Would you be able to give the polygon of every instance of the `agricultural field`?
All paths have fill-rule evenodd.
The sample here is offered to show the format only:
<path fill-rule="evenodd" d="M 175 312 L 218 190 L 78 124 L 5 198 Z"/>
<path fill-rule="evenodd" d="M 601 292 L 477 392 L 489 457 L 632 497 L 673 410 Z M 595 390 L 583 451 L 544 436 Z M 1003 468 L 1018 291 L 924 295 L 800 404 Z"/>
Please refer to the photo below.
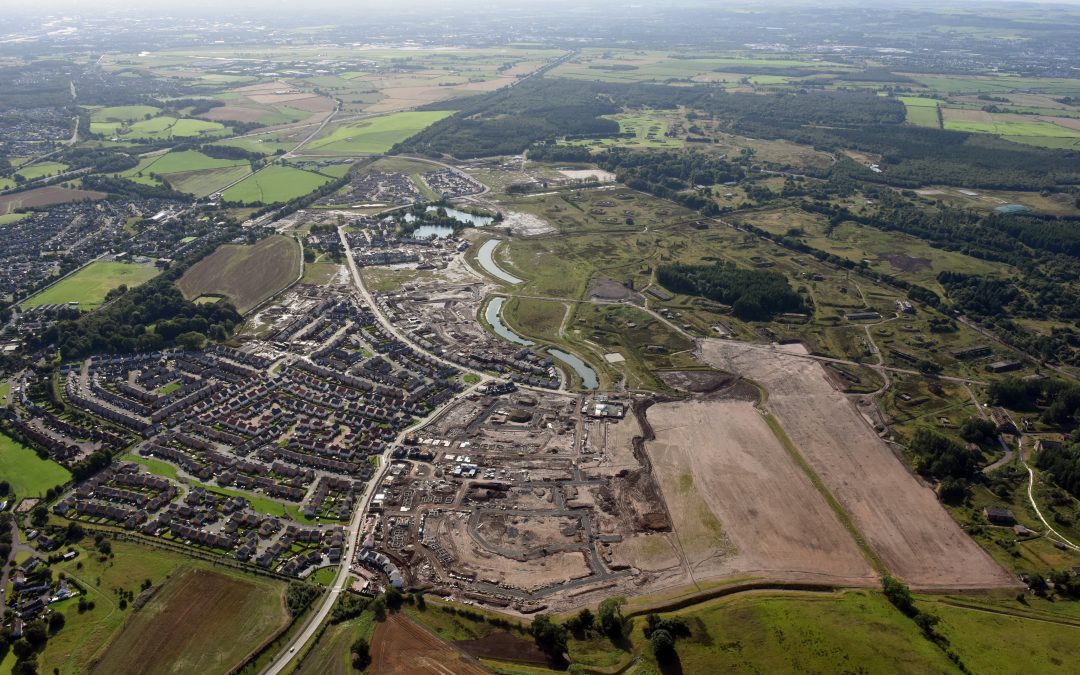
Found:
<path fill-rule="evenodd" d="M 85 672 L 87 666 L 120 632 L 126 621 L 135 611 L 131 603 L 124 611 L 118 607 L 117 594 L 121 589 L 138 593 L 140 585 L 147 579 L 157 588 L 178 571 L 197 564 L 181 554 L 130 542 L 115 540 L 111 542 L 113 557 L 106 558 L 97 553 L 91 540 L 86 539 L 72 546 L 78 554 L 75 559 L 58 563 L 53 567 L 55 574 L 63 574 L 79 583 L 86 591 L 85 599 L 95 605 L 83 612 L 77 612 L 77 599 L 71 599 L 52 605 L 55 610 L 64 613 L 66 620 L 65 629 L 50 639 L 38 660 L 39 668 L 51 673 L 55 667 L 64 673 Z"/>
<path fill-rule="evenodd" d="M 224 124 L 193 118 L 180 118 L 165 115 L 129 122 L 91 122 L 91 132 L 125 141 L 149 141 L 200 138 L 214 138 L 230 134 L 228 128 Z"/>
<path fill-rule="evenodd" d="M 224 245 L 186 271 L 177 284 L 186 297 L 191 300 L 206 295 L 220 295 L 226 297 L 241 313 L 245 313 L 294 282 L 300 274 L 301 265 L 300 248 L 297 242 L 289 237 L 276 235 L 266 238 L 253 245 Z"/>
<path fill-rule="evenodd" d="M 396 144 L 414 135 L 428 126 L 452 114 L 450 111 L 426 111 L 424 112 L 403 112 L 330 126 L 326 135 L 315 139 L 305 146 L 302 154 L 317 155 L 359 155 L 384 153 Z"/>
<path fill-rule="evenodd" d="M 285 584 L 279 581 L 230 572 L 193 567 L 176 572 L 149 602 L 126 622 L 122 632 L 112 640 L 91 669 L 95 673 L 139 672 L 144 673 L 189 673 L 224 672 L 237 665 L 259 645 L 285 626 L 289 620 L 284 602 Z"/>
<path fill-rule="evenodd" d="M 144 158 L 137 166 L 121 174 L 122 177 L 129 178 L 141 177 L 151 173 L 167 177 L 172 174 L 231 167 L 238 165 L 248 165 L 247 161 L 243 160 L 221 159 L 213 158 L 194 150 L 163 153 Z"/>
<path fill-rule="evenodd" d="M 317 94 L 304 86 L 296 87 L 284 82 L 273 81 L 239 87 L 215 95 L 225 105 L 213 108 L 198 116 L 207 120 L 226 123 L 233 121 L 273 126 L 294 123 L 319 123 L 334 109 L 334 102 L 325 96 Z"/>
<path fill-rule="evenodd" d="M 775 417 L 775 422 L 837 501 L 886 568 L 914 588 L 987 588 L 1015 586 L 1017 582 L 958 527 L 929 488 L 923 487 L 861 418 L 852 403 L 830 385 L 820 364 L 799 356 L 806 353 L 799 344 L 780 349 L 762 345 L 753 345 L 709 339 L 701 347 L 704 360 L 717 368 L 747 377 L 764 388 L 768 396 L 765 406 Z"/>
<path fill-rule="evenodd" d="M 827 581 L 850 586 L 876 585 L 876 576 L 852 537 L 808 477 L 775 436 L 750 400 L 713 400 L 655 404 L 648 409 L 648 417 L 657 438 L 646 445 L 680 542 L 682 556 L 692 569 L 695 583 L 711 578 L 752 576 L 788 580 Z"/>
<path fill-rule="evenodd" d="M 978 110 L 961 109 L 946 107 L 942 109 L 944 128 L 950 130 L 998 135 L 1010 140 L 1039 145 L 1049 144 L 1049 147 L 1080 147 L 1080 128 L 1075 127 L 1076 120 L 1061 118 L 1062 124 L 1052 121 L 1060 118 L 1047 118 L 1041 119 L 1026 115 L 991 113 Z"/>
<path fill-rule="evenodd" d="M 212 46 L 141 54 L 106 55 L 101 65 L 108 70 L 135 66 L 164 77 L 178 77 L 203 86 L 226 105 L 211 109 L 203 118 L 226 122 L 232 120 L 276 125 L 293 121 L 309 123 L 322 120 L 333 108 L 333 99 L 342 100 L 344 113 L 385 113 L 494 90 L 511 84 L 542 66 L 546 62 L 564 54 L 563 50 L 521 47 L 457 50 L 292 46 L 288 48 Z M 217 72 L 246 63 L 250 58 L 258 58 L 285 72 L 291 64 L 308 59 L 333 59 L 341 65 L 328 72 L 307 75 L 280 76 L 270 79 Z"/>
<path fill-rule="evenodd" d="M 955 672 L 955 667 L 938 647 L 923 637 L 915 623 L 903 615 L 879 592 L 866 590 L 835 593 L 795 593 L 765 592 L 735 595 L 707 602 L 671 614 L 684 618 L 690 626 L 690 635 L 676 642 L 678 672 L 844 672 L 943 673 Z M 651 674 L 671 671 L 659 669 L 641 630 L 635 626 L 630 637 L 643 662 L 638 672 Z"/>
<path fill-rule="evenodd" d="M 6 435 L 0 433 L 0 480 L 8 482 L 14 495 L 19 498 L 41 496 L 49 489 L 67 482 L 71 479 L 71 474 L 65 468 L 53 461 L 40 458 L 35 452 Z"/>
<path fill-rule="evenodd" d="M 356 619 L 328 626 L 297 667 L 300 675 L 351 675 L 356 671 L 352 669 L 350 647 L 357 638 L 362 637 L 370 641 L 377 626 L 373 611 L 365 611 Z"/>
<path fill-rule="evenodd" d="M 35 208 L 88 199 L 93 200 L 105 199 L 106 193 L 76 189 L 58 186 L 48 186 L 17 193 L 0 196 L 0 216 L 11 214 L 18 208 Z"/>
<path fill-rule="evenodd" d="M 205 196 L 214 192 L 218 189 L 242 178 L 250 172 L 250 164 L 243 160 L 216 159 L 192 150 L 171 152 L 144 158 L 137 166 L 119 175 L 127 179 L 146 184 L 161 185 L 166 181 L 175 190 L 199 196 Z"/>
<path fill-rule="evenodd" d="M 394 613 L 377 626 L 372 643 L 370 671 L 390 675 L 443 675 L 448 672 L 463 675 L 482 675 L 488 672 L 476 659 L 456 650 L 400 613 Z"/>
<path fill-rule="evenodd" d="M 49 304 L 79 303 L 79 308 L 85 311 L 93 309 L 103 302 L 108 292 L 122 285 L 132 288 L 148 281 L 159 274 L 160 270 L 151 266 L 112 261 L 96 261 L 22 302 L 19 306 L 26 308 Z"/>
<path fill-rule="evenodd" d="M 916 97 L 900 97 L 900 100 L 904 103 L 906 111 L 906 121 L 917 126 L 923 126 L 935 128 L 940 128 L 941 122 L 939 115 L 939 102 L 935 99 Z"/>
<path fill-rule="evenodd" d="M 158 107 L 147 105 L 123 105 L 125 106 L 89 107 L 91 123 L 119 123 L 132 122 L 157 116 L 162 110 Z"/>
<path fill-rule="evenodd" d="M 67 169 L 69 165 L 59 162 L 39 162 L 22 168 L 15 172 L 15 175 L 20 176 L 28 180 L 33 180 L 44 177 L 54 176 L 61 173 Z"/>
<path fill-rule="evenodd" d="M 579 55 L 554 69 L 551 75 L 568 78 L 615 82 L 644 82 L 677 84 L 690 83 L 720 83 L 738 88 L 746 80 L 748 85 L 753 78 L 743 71 L 754 70 L 761 79 L 757 84 L 772 85 L 785 81 L 780 76 L 792 77 L 811 76 L 824 70 L 840 73 L 856 70 L 855 66 L 825 61 L 803 61 L 783 55 L 771 56 L 767 53 L 748 57 L 734 53 L 729 56 L 703 57 L 693 54 L 674 54 L 669 52 L 588 48 L 581 50 Z"/>
<path fill-rule="evenodd" d="M 222 199 L 229 202 L 237 202 L 243 204 L 271 204 L 285 202 L 309 193 L 331 180 L 331 177 L 278 164 L 272 164 L 222 192 Z"/>

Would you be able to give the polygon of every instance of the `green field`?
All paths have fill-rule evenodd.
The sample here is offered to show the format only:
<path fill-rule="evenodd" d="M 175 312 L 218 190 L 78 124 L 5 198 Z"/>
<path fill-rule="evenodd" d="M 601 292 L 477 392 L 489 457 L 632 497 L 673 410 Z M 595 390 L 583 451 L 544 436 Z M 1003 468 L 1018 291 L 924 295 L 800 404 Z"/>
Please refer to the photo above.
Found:
<path fill-rule="evenodd" d="M 839 594 L 794 594 L 766 593 L 735 596 L 705 603 L 674 613 L 686 619 L 691 627 L 691 636 L 677 640 L 676 650 L 682 673 L 712 672 L 815 672 L 819 673 L 858 672 L 921 673 L 955 671 L 951 664 L 937 647 L 923 637 L 914 623 L 889 604 L 881 593 L 867 591 L 852 591 Z M 639 627 L 632 632 L 632 640 L 643 662 L 642 673 L 661 673 L 641 632 Z"/>
<path fill-rule="evenodd" d="M 138 594 L 140 584 L 147 578 L 157 587 L 178 569 L 195 563 L 189 558 L 180 554 L 134 543 L 115 540 L 111 542 L 113 558 L 103 558 L 93 552 L 92 541 L 85 540 L 74 547 L 79 555 L 73 560 L 61 562 L 53 566 L 54 575 L 63 574 L 79 583 L 86 591 L 86 599 L 94 603 L 95 607 L 80 614 L 77 610 L 77 599 L 71 599 L 52 605 L 53 610 L 65 614 L 66 622 L 64 629 L 49 639 L 44 650 L 38 657 L 39 672 L 51 672 L 57 667 L 63 673 L 85 672 L 87 663 L 117 634 L 133 610 L 129 602 L 127 610 L 119 609 L 115 592 L 121 588 Z"/>
<path fill-rule="evenodd" d="M 122 173 L 122 177 L 131 177 L 151 173 L 165 175 L 202 170 L 223 168 L 249 164 L 244 160 L 217 159 L 193 150 L 176 152 L 169 152 L 144 158 L 137 166 Z"/>
<path fill-rule="evenodd" d="M 48 304 L 61 304 L 78 301 L 80 309 L 87 310 L 92 309 L 103 302 L 108 292 L 122 285 L 126 285 L 130 288 L 137 286 L 157 276 L 160 270 L 142 265 L 111 261 L 96 261 L 20 303 L 20 307 L 27 308 Z"/>
<path fill-rule="evenodd" d="M 915 97 L 899 97 L 905 106 L 907 122 L 918 126 L 923 126 L 935 128 L 940 128 L 941 122 L 939 118 L 938 105 L 940 102 L 934 99 Z"/>
<path fill-rule="evenodd" d="M 158 185 L 162 184 L 162 179 L 166 180 L 173 189 L 198 196 L 208 195 L 225 186 L 242 178 L 250 172 L 250 163 L 244 160 L 234 160 L 213 158 L 196 151 L 190 150 L 178 152 L 170 152 L 145 158 L 137 166 L 122 173 L 122 177 L 141 183 Z"/>
<path fill-rule="evenodd" d="M 19 498 L 41 496 L 50 488 L 63 484 L 71 479 L 71 475 L 65 468 L 53 461 L 41 459 L 33 450 L 17 442 L 6 435 L 0 434 L 0 479 L 9 482 L 13 493 Z"/>
<path fill-rule="evenodd" d="M 1003 119 L 995 114 L 993 122 L 983 122 L 951 119 L 945 118 L 944 123 L 944 129 L 974 133 L 986 133 L 999 135 L 1007 137 L 1039 137 L 1069 139 L 1080 139 L 1080 130 L 1069 129 L 1049 122 L 1037 121 L 1018 121 L 1010 119 Z"/>
<path fill-rule="evenodd" d="M 591 147 L 603 148 L 615 146 L 640 149 L 669 148 L 684 147 L 684 140 L 667 136 L 670 124 L 669 117 L 672 113 L 668 111 L 644 109 L 645 110 L 631 111 L 604 117 L 619 122 L 620 133 L 634 135 L 629 138 L 609 138 L 574 140 L 567 143 L 574 145 L 587 145 Z"/>
<path fill-rule="evenodd" d="M 161 112 L 159 108 L 146 105 L 130 105 L 128 106 L 112 106 L 93 109 L 91 113 L 91 122 L 107 123 L 114 122 L 132 122 L 138 120 L 142 120 L 148 115 L 152 117 Z"/>
<path fill-rule="evenodd" d="M 279 140 L 277 136 L 272 134 L 264 134 L 259 136 L 243 137 L 222 140 L 214 144 L 219 145 L 235 147 L 252 152 L 260 153 L 264 155 L 270 155 L 279 150 L 286 151 L 292 149 L 298 143 L 290 143 Z"/>
<path fill-rule="evenodd" d="M 16 171 L 15 174 L 21 176 L 27 180 L 33 180 L 44 177 L 61 173 L 68 168 L 68 165 L 60 162 L 40 162 Z"/>
<path fill-rule="evenodd" d="M 96 673 L 189 673 L 226 672 L 240 663 L 252 650 L 287 624 L 288 614 L 283 602 L 285 584 L 279 581 L 206 566 L 190 565 L 176 571 L 146 605 L 127 620 L 122 630 L 107 646 L 90 671 Z"/>
<path fill-rule="evenodd" d="M 9 213 L 0 215 L 0 226 L 6 225 L 30 217 L 32 213 Z"/>
<path fill-rule="evenodd" d="M 358 618 L 333 625 L 328 625 L 295 671 L 302 675 L 351 675 L 357 671 L 352 668 L 350 647 L 357 638 L 364 637 L 370 642 L 376 627 L 374 612 L 365 610 Z"/>
<path fill-rule="evenodd" d="M 590 48 L 581 50 L 579 55 L 554 69 L 552 76 L 615 82 L 720 82 L 736 84 L 746 76 L 745 69 L 751 68 L 760 72 L 749 79 L 762 78 L 760 84 L 778 84 L 781 78 L 811 74 L 826 69 L 832 72 L 847 72 L 857 69 L 850 65 L 824 61 L 806 61 L 794 59 L 787 55 L 745 57 L 734 52 L 729 56 L 704 57 L 695 54 L 649 51 Z M 740 72 L 724 72 L 730 69 Z"/>
<path fill-rule="evenodd" d="M 166 140 L 176 138 L 215 137 L 227 134 L 229 129 L 221 123 L 191 118 L 178 118 L 170 116 L 162 116 L 130 122 L 91 122 L 91 133 L 118 136 L 122 139 Z"/>
<path fill-rule="evenodd" d="M 386 152 L 397 143 L 409 138 L 430 125 L 452 114 L 450 111 L 426 111 L 424 112 L 404 112 L 347 123 L 332 127 L 330 133 L 309 143 L 304 150 L 317 154 L 374 154 Z"/>
<path fill-rule="evenodd" d="M 306 263 L 302 283 L 306 284 L 321 285 L 329 284 L 339 277 L 343 267 L 340 264 L 329 262 Z"/>
<path fill-rule="evenodd" d="M 247 204 L 269 204 L 285 202 L 309 193 L 333 179 L 329 177 L 285 166 L 276 164 L 269 166 L 227 190 L 221 195 L 225 201 Z"/>

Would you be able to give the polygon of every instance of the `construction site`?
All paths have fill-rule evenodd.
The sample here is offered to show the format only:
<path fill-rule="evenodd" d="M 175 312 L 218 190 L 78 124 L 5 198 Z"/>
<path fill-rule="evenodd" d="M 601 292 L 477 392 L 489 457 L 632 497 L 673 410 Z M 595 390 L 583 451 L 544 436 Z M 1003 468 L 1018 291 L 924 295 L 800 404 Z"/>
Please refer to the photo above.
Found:
<path fill-rule="evenodd" d="M 396 563 L 406 584 L 528 613 L 582 603 L 587 594 L 619 588 L 629 591 L 648 581 L 621 552 L 620 543 L 640 537 L 661 536 L 672 528 L 658 489 L 640 455 L 625 457 L 612 445 L 625 439 L 619 428 L 632 426 L 634 400 L 517 389 L 512 384 L 492 384 L 468 396 L 409 437 L 375 492 L 369 528 L 369 544 Z"/>

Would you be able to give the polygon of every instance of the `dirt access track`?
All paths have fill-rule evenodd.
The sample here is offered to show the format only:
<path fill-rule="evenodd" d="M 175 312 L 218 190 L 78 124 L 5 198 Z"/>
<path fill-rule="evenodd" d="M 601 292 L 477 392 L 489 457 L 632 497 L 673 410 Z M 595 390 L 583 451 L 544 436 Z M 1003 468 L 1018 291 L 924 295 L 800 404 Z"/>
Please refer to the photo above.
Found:
<path fill-rule="evenodd" d="M 765 407 L 773 413 L 799 452 L 846 512 L 889 571 L 916 589 L 973 589 L 1015 587 L 1019 583 L 961 530 L 939 503 L 933 491 L 918 481 L 860 416 L 849 400 L 829 383 L 820 363 L 798 356 L 806 353 L 801 344 L 778 347 L 710 339 L 702 341 L 700 348 L 702 359 L 716 367 L 747 377 L 763 387 L 769 395 Z"/>

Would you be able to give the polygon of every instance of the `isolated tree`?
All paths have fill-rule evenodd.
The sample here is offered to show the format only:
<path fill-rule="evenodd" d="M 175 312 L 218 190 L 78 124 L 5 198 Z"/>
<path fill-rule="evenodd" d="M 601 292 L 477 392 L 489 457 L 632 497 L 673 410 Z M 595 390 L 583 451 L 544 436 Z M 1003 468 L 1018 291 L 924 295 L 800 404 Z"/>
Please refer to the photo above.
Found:
<path fill-rule="evenodd" d="M 613 641 L 621 640 L 623 636 L 624 618 L 621 612 L 621 608 L 626 600 L 621 595 L 603 600 L 598 609 L 598 616 L 601 631 Z"/>
<path fill-rule="evenodd" d="M 42 506 L 36 506 L 31 512 L 30 521 L 33 526 L 38 527 L 42 527 L 48 522 L 48 511 Z"/>
<path fill-rule="evenodd" d="M 654 655 L 658 661 L 666 661 L 673 655 L 675 641 L 669 632 L 663 629 L 658 629 L 653 631 L 649 641 Z"/>
<path fill-rule="evenodd" d="M 363 670 L 371 663 L 370 650 L 370 646 L 367 640 L 363 637 L 358 637 L 351 646 L 352 662 L 354 667 L 358 670 Z"/>
<path fill-rule="evenodd" d="M 530 632 L 533 636 L 536 643 L 541 650 L 549 654 L 560 655 L 567 650 L 568 632 L 565 627 L 554 622 L 546 615 L 540 614 L 535 616 L 530 626 Z"/>
<path fill-rule="evenodd" d="M 48 629 L 51 634 L 54 634 L 60 631 L 65 625 L 65 616 L 58 612 L 54 612 L 49 616 Z"/>

